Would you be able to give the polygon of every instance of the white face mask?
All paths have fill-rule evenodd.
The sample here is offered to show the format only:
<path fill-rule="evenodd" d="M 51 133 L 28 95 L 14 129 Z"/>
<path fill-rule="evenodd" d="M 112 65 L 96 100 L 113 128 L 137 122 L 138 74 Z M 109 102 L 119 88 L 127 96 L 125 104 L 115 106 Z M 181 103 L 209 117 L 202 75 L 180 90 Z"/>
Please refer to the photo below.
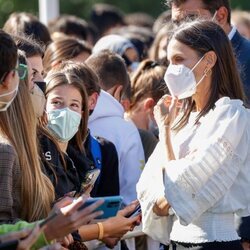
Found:
<path fill-rule="evenodd" d="M 38 118 L 42 116 L 45 108 L 46 100 L 43 91 L 39 88 L 37 84 L 34 84 L 34 88 L 33 89 L 30 93 L 30 95 L 34 110 Z"/>
<path fill-rule="evenodd" d="M 81 120 L 81 115 L 78 113 L 68 108 L 64 108 L 62 109 L 58 109 L 47 112 L 48 123 L 47 126 L 48 128 L 57 139 L 61 142 L 67 142 L 77 133 Z"/>
<path fill-rule="evenodd" d="M 13 90 L 7 93 L 0 95 L 0 97 L 2 97 L 10 95 L 14 93 L 15 93 L 11 99 L 12 100 L 6 101 L 0 101 L 0 111 L 6 111 L 11 104 L 15 98 L 16 97 L 19 85 L 18 83 L 16 87 L 14 90 Z"/>
<path fill-rule="evenodd" d="M 164 79 L 172 96 L 176 97 L 179 99 L 185 99 L 183 98 L 191 97 L 196 92 L 196 88 L 201 82 L 203 80 L 206 75 L 204 74 L 197 84 L 193 71 L 197 65 L 201 62 L 205 55 L 195 64 L 195 66 L 191 69 L 189 68 L 184 65 L 180 64 L 181 65 L 176 65 L 170 64 L 165 74 Z"/>

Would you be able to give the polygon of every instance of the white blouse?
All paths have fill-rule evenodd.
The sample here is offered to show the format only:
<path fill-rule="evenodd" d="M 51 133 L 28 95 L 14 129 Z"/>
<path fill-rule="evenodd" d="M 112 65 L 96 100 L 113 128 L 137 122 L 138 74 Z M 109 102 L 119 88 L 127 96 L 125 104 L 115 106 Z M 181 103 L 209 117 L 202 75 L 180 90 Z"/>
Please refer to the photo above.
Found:
<path fill-rule="evenodd" d="M 236 213 L 240 216 L 246 216 L 250 214 L 250 182 L 249 178 L 250 168 L 250 111 L 242 106 L 242 102 L 238 100 L 231 100 L 226 96 L 217 101 L 214 109 L 209 112 L 206 116 L 201 118 L 198 125 L 194 125 L 195 117 L 191 116 L 187 125 L 176 134 L 172 134 L 171 138 L 176 160 L 166 162 L 164 145 L 160 141 L 155 150 L 147 163 L 145 168 L 137 185 L 138 198 L 142 206 L 143 224 L 143 230 L 152 237 L 166 244 L 170 239 L 174 241 L 196 243 L 218 241 L 229 241 L 238 239 L 234 224 L 234 214 Z M 152 208 L 156 199 L 163 195 L 164 194 L 172 208 L 174 216 L 158 217 L 153 213 Z"/>

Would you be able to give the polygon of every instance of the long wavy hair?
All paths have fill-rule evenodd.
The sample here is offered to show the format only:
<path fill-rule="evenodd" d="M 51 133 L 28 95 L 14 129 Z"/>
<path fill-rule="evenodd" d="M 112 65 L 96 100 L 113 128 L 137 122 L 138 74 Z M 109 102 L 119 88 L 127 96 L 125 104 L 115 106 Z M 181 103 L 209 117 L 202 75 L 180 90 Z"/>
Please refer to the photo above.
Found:
<path fill-rule="evenodd" d="M 30 97 L 28 87 L 28 83 L 20 80 L 18 92 L 14 100 L 6 112 L 0 112 L 0 133 L 8 139 L 16 152 L 21 170 L 21 205 L 22 203 L 21 219 L 29 221 L 29 222 L 41 219 L 46 217 L 51 209 L 51 205 L 54 200 L 54 189 L 52 184 L 45 174 L 42 173 L 41 168 L 41 162 L 39 157 L 37 139 L 37 120 Z M 20 58 L 23 63 L 24 61 Z"/>

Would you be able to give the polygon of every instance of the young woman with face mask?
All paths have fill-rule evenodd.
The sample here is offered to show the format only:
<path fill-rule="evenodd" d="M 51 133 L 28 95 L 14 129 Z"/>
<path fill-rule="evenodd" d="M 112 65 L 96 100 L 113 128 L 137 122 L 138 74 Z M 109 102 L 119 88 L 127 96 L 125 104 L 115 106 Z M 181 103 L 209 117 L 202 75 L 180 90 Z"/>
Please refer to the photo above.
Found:
<path fill-rule="evenodd" d="M 250 212 L 249 208 L 250 196 L 248 191 L 250 187 L 249 181 L 247 177 L 249 172 L 250 112 L 244 105 L 244 95 L 239 75 L 231 46 L 227 36 L 218 25 L 210 21 L 194 21 L 180 26 L 172 35 L 168 47 L 167 52 L 170 63 L 165 75 L 165 81 L 172 95 L 163 98 L 159 101 L 155 109 L 155 115 L 160 131 L 160 141 L 145 168 L 137 187 L 138 197 L 142 205 L 143 223 L 143 230 L 150 235 L 164 243 L 170 243 L 170 249 L 204 249 L 208 250 L 227 249 L 242 249 L 234 224 L 234 215 L 247 216 Z M 183 106 L 179 113 L 176 112 L 178 99 L 183 99 Z"/>
<path fill-rule="evenodd" d="M 68 142 L 73 139 L 74 145 L 78 146 L 78 150 L 82 150 L 84 140 L 87 134 L 88 104 L 88 98 L 83 81 L 74 74 L 64 73 L 51 73 L 46 77 L 47 86 L 45 95 L 47 100 L 46 105 L 46 124 L 44 128 L 55 138 L 58 146 L 57 150 L 61 152 L 64 159 L 59 159 L 62 161 L 61 164 L 56 166 L 53 163 L 53 167 L 55 167 L 56 179 L 52 179 L 58 197 L 63 196 L 63 191 L 66 193 L 72 191 L 79 191 L 80 186 L 78 184 L 79 180 L 77 174 L 69 176 L 68 170 L 69 171 L 73 169 L 76 171 L 72 160 L 67 155 Z M 135 222 L 140 218 L 136 216 L 133 218 L 125 218 L 125 215 L 132 211 L 135 207 L 135 203 L 120 211 L 116 217 L 108 219 L 103 222 L 104 233 L 103 238 L 115 237 L 119 238 L 125 233 L 132 228 Z M 98 227 L 95 223 L 91 225 L 82 227 L 79 230 L 80 236 L 85 240 L 97 239 L 99 234 Z M 64 189 L 68 184 L 68 190 Z M 48 156 L 47 152 L 44 153 Z"/>
<path fill-rule="evenodd" d="M 44 219 L 51 210 L 52 202 L 54 198 L 54 192 L 53 187 L 48 178 L 41 172 L 36 140 L 36 119 L 30 98 L 28 88 L 27 68 L 25 56 L 19 54 L 17 60 L 17 48 L 14 42 L 8 34 L 0 31 L 1 48 L 0 49 L 1 64 L 0 77 L 1 81 L 0 86 L 0 131 L 0 166 L 1 170 L 0 179 L 1 192 L 0 203 L 0 217 L 1 223 L 5 222 L 12 223 L 19 221 L 15 224 L 4 224 L 0 225 L 0 235 L 2 236 L 8 232 L 20 230 L 24 228 L 33 228 L 38 221 L 34 220 Z M 27 230 L 15 235 L 7 235 L 1 238 L 1 242 L 16 239 L 20 241 L 15 244 L 20 249 L 27 249 L 32 246 L 36 249 L 48 244 L 50 240 L 61 238 L 75 230 L 82 225 L 85 224 L 100 214 L 99 212 L 93 212 L 100 204 L 99 202 L 88 207 L 80 211 L 77 210 L 84 202 L 86 198 L 81 197 L 72 204 L 73 200 L 68 198 L 63 200 L 53 208 L 59 213 L 55 218 L 46 224 L 46 229 L 37 227 L 31 233 Z M 33 223 L 29 223 L 25 221 L 36 221 Z M 19 240 L 21 238 L 27 236 L 27 238 Z M 40 233 L 44 229 L 44 234 Z M 0 243 L 0 250 L 2 246 Z"/>

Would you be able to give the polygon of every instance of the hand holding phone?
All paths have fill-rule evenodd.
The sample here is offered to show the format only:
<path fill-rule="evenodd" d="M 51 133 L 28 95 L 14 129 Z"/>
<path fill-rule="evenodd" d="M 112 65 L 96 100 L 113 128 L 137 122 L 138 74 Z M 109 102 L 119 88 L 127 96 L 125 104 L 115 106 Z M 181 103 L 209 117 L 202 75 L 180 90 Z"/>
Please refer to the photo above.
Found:
<path fill-rule="evenodd" d="M 127 218 L 135 217 L 136 216 L 140 214 L 141 214 L 141 207 L 139 203 L 132 212 L 125 216 Z"/>
<path fill-rule="evenodd" d="M 41 222 L 39 224 L 40 229 L 41 228 L 45 226 L 46 224 L 52 220 L 58 215 L 58 211 L 55 211 L 53 212 L 45 219 Z"/>
<path fill-rule="evenodd" d="M 82 194 L 89 195 L 94 186 L 94 185 L 100 174 L 100 170 L 98 169 L 94 169 L 89 171 L 88 171 L 85 176 L 84 180 L 81 185 L 81 188 L 79 192 L 75 194 L 75 197 L 80 197 Z"/>

